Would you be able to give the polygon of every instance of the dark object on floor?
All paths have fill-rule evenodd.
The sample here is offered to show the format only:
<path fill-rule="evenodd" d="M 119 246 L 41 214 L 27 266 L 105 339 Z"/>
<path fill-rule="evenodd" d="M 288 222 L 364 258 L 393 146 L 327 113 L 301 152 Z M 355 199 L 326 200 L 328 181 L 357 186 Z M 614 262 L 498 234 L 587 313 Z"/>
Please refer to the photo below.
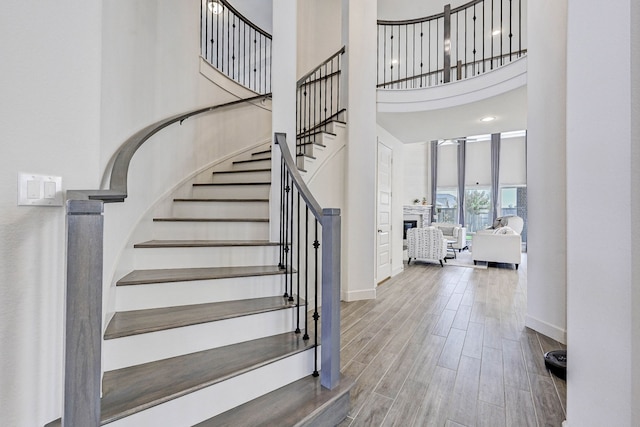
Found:
<path fill-rule="evenodd" d="M 561 379 L 566 380 L 566 374 L 567 350 L 553 350 L 555 351 L 550 351 L 544 354 L 545 364 L 547 368 L 552 373 Z"/>

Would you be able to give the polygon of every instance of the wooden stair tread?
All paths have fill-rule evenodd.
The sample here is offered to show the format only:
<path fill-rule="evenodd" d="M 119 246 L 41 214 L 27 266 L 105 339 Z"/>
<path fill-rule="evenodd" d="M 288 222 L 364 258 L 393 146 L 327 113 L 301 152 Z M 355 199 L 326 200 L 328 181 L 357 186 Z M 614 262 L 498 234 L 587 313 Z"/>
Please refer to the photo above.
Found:
<path fill-rule="evenodd" d="M 284 274 L 286 271 L 276 266 L 241 266 L 237 267 L 216 267 L 194 268 L 162 269 L 135 270 L 120 279 L 117 283 L 118 286 L 136 285 L 158 283 L 190 281 L 244 277 L 274 275 Z"/>
<path fill-rule="evenodd" d="M 315 142 L 310 142 L 300 143 L 296 144 L 296 146 L 300 146 L 313 145 L 318 146 L 324 148 L 326 148 L 326 145 L 313 141 Z"/>
<path fill-rule="evenodd" d="M 266 158 L 264 159 L 253 159 L 243 160 L 233 161 L 232 164 L 241 164 L 258 162 L 265 161 L 269 161 L 272 159 L 268 159 Z"/>
<path fill-rule="evenodd" d="M 331 425 L 335 425 L 342 420 L 330 422 L 326 419 L 323 423 L 316 418 L 324 411 L 330 413 L 335 417 L 344 419 L 347 415 L 349 403 L 349 393 L 355 382 L 342 376 L 339 385 L 332 390 L 326 389 L 321 386 L 319 377 L 308 376 L 228 411 L 194 426 L 195 427 L 227 427 L 244 426 L 261 427 L 276 426 Z M 346 408 L 339 408 L 336 406 L 346 403 Z"/>
<path fill-rule="evenodd" d="M 221 183 L 195 183 L 192 185 L 198 187 L 215 186 L 229 186 L 238 185 L 242 186 L 253 185 L 271 185 L 271 181 L 266 181 L 264 182 L 243 182 Z"/>
<path fill-rule="evenodd" d="M 256 152 L 254 152 L 251 154 L 252 156 L 265 154 L 270 153 L 272 152 L 271 148 L 269 148 L 269 149 Z"/>
<path fill-rule="evenodd" d="M 117 312 L 110 321 L 104 335 L 105 340 L 112 339 L 170 329 L 227 319 L 261 313 L 291 308 L 297 305 L 282 296 L 248 299 L 159 308 Z"/>
<path fill-rule="evenodd" d="M 153 221 L 156 222 L 269 222 L 269 218 L 200 218 L 178 217 L 167 217 L 163 218 L 154 218 Z"/>
<path fill-rule="evenodd" d="M 102 414 L 102 424 L 108 423 L 159 404 L 201 389 L 308 349 L 313 348 L 311 341 L 305 342 L 300 334 L 291 332 L 282 334 L 157 361 L 105 373 L 103 380 L 103 397 L 101 401 Z"/>
<path fill-rule="evenodd" d="M 279 242 L 271 242 L 264 240 L 244 240 L 240 241 L 234 240 L 152 240 L 135 244 L 133 248 L 175 248 L 198 247 L 244 247 L 267 246 L 280 246 Z"/>
<path fill-rule="evenodd" d="M 319 131 L 315 131 L 308 133 L 303 132 L 297 135 L 297 139 L 300 139 L 310 137 L 317 135 L 324 134 L 331 136 L 336 136 L 336 134 L 331 132 L 321 130 Z"/>
<path fill-rule="evenodd" d="M 177 202 L 269 202 L 269 198 L 247 198 L 245 199 L 237 198 L 181 198 L 177 198 L 172 201 Z"/>
<path fill-rule="evenodd" d="M 258 169 L 240 170 L 219 171 L 213 171 L 212 174 L 227 174 L 242 173 L 263 172 L 270 172 L 272 168 L 262 168 Z M 254 159 L 257 160 L 268 160 L 266 159 Z"/>

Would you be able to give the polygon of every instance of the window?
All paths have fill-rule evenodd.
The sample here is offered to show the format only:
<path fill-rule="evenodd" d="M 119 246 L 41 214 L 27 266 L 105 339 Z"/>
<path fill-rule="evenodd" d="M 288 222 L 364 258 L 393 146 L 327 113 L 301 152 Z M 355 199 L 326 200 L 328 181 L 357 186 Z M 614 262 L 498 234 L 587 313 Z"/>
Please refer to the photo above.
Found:
<path fill-rule="evenodd" d="M 436 204 L 435 213 L 437 216 L 437 222 L 452 223 L 457 223 L 458 215 L 457 189 L 451 189 L 439 188 L 436 194 Z"/>
<path fill-rule="evenodd" d="M 500 190 L 501 199 L 499 216 L 516 215 L 523 218 L 525 225 L 521 234 L 523 243 L 527 242 L 527 202 L 526 204 L 527 196 L 527 190 L 526 186 L 503 186 Z"/>
<path fill-rule="evenodd" d="M 478 187 L 471 189 L 467 187 L 465 190 L 465 223 L 468 232 L 474 232 L 485 228 L 492 225 L 491 210 L 491 191 L 490 187 Z"/>

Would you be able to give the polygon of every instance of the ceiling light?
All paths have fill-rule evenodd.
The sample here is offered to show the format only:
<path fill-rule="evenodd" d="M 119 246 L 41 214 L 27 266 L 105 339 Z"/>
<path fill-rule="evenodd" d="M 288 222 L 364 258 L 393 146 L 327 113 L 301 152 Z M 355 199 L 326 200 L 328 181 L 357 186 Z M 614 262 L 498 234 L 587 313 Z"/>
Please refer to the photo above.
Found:
<path fill-rule="evenodd" d="M 490 122 L 495 120 L 497 118 L 493 116 L 488 116 L 480 119 L 481 122 Z"/>
<path fill-rule="evenodd" d="M 398 60 L 396 59 L 392 59 L 391 62 L 391 64 L 395 64 L 394 65 L 398 63 Z"/>
<path fill-rule="evenodd" d="M 216 0 L 209 0 L 207 4 L 208 8 L 210 12 L 216 15 L 221 13 L 223 11 L 223 7 L 221 3 L 220 3 Z"/>
<path fill-rule="evenodd" d="M 492 36 L 495 36 L 500 34 L 501 32 L 501 30 L 500 29 L 496 29 L 498 30 L 494 30 L 492 33 Z"/>

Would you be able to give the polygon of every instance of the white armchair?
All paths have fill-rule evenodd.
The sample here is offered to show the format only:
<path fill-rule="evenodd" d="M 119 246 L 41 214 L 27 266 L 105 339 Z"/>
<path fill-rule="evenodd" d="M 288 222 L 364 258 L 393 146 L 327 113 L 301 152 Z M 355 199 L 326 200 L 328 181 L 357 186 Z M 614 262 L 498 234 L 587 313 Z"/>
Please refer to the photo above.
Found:
<path fill-rule="evenodd" d="M 443 233 L 443 235 L 446 240 L 455 241 L 455 242 L 451 244 L 451 248 L 456 249 L 460 252 L 467 247 L 466 238 L 466 228 L 461 226 L 460 224 L 446 223 L 431 223 L 432 226 L 440 229 Z"/>
<path fill-rule="evenodd" d="M 408 257 L 408 264 L 413 259 L 427 260 L 437 262 L 442 266 L 447 252 L 447 240 L 444 238 L 441 230 L 434 227 L 428 227 L 424 228 L 412 228 L 407 231 Z"/>
<path fill-rule="evenodd" d="M 523 222 L 522 218 L 513 216 L 506 219 L 502 218 L 498 225 L 504 225 L 497 228 L 478 231 L 472 237 L 472 244 L 471 248 L 474 265 L 478 261 L 490 262 L 509 263 L 514 264 L 517 271 L 521 260 L 521 238 L 520 233 L 523 227 Z"/>

